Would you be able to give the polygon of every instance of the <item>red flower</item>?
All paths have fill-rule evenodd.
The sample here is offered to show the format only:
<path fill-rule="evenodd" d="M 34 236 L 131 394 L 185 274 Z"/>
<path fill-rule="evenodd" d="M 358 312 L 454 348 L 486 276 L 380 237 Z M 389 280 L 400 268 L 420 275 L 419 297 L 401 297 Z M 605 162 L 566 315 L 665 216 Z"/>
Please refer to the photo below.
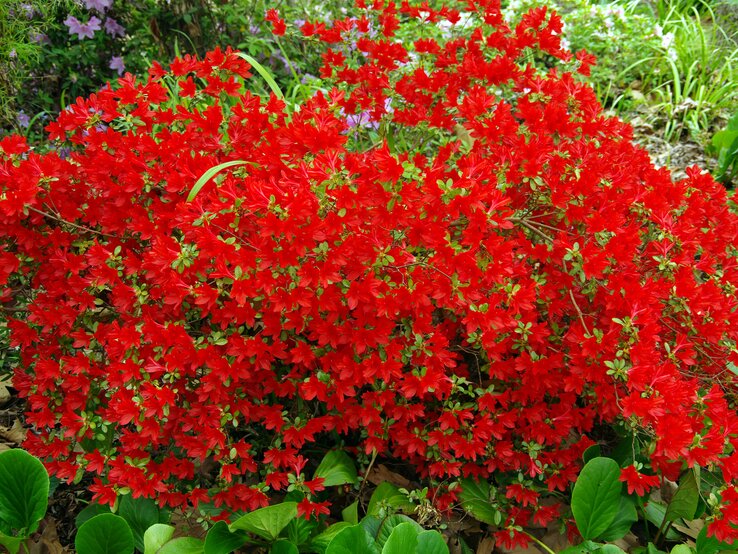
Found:
<path fill-rule="evenodd" d="M 322 514 L 329 515 L 330 513 L 329 507 L 330 503 L 326 501 L 324 502 L 311 502 L 306 498 L 298 503 L 297 508 L 298 516 L 302 516 L 307 520 L 311 519 L 312 516 L 318 516 Z"/>
<path fill-rule="evenodd" d="M 265 20 L 271 22 L 273 27 L 273 33 L 277 36 L 281 36 L 285 34 L 286 30 L 286 25 L 283 19 L 279 18 L 279 13 L 277 9 L 269 9 L 266 13 Z"/>
<path fill-rule="evenodd" d="M 661 482 L 658 476 L 651 476 L 640 473 L 634 465 L 631 465 L 621 470 L 620 481 L 625 482 L 627 486 L 628 494 L 632 494 L 634 493 L 638 496 L 643 496 L 655 486 L 656 486 Z"/>

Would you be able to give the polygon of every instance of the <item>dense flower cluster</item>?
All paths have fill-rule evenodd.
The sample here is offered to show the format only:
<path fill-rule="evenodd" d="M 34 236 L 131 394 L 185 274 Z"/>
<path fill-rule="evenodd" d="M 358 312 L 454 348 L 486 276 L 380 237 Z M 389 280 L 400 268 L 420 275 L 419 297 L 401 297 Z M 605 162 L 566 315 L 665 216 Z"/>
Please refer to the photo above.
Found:
<path fill-rule="evenodd" d="M 168 71 L 156 65 L 144 82 L 127 75 L 114 86 L 75 103 L 47 128 L 52 138 L 73 145 L 71 155 L 33 153 L 19 137 L 0 141 L 0 278 L 5 306 L 21 310 L 9 324 L 25 364 L 13 383 L 28 403 L 27 421 L 35 427 L 25 446 L 63 480 L 90 473 L 97 498 L 109 501 L 122 487 L 172 506 L 212 502 L 229 510 L 253 509 L 303 474 L 305 448 L 342 439 L 364 451 L 403 459 L 436 483 L 470 475 L 493 480 L 508 526 L 547 522 L 559 512 L 539 498 L 568 488 L 600 423 L 617 424 L 633 434 L 633 451 L 654 472 L 674 480 L 684 466 L 710 466 L 730 483 L 738 479 L 738 418 L 731 406 L 738 320 L 736 296 L 738 219 L 729 213 L 724 190 L 696 168 L 676 184 L 632 143 L 630 127 L 604 115 L 592 91 L 565 68 L 588 69 L 560 47 L 560 19 L 542 9 L 532 10 L 513 30 L 503 21 L 497 1 L 468 1 L 465 34 L 401 43 L 393 39 L 399 26 L 412 21 L 439 27 L 460 21 L 461 12 L 375 1 L 362 18 L 301 25 L 303 35 L 327 42 L 322 76 L 330 88 L 291 110 L 274 94 L 266 101 L 248 91 L 249 66 L 231 51 L 175 60 Z M 714 527 L 722 537 L 736 536 L 738 506 L 726 502 L 724 517 Z M 233 162 L 189 201 L 188 195 L 199 176 L 223 162 Z M 653 478 L 633 470 L 624 478 L 636 492 L 653 487 Z M 342 32 L 361 33 L 354 58 L 341 51 Z M 356 113 L 379 125 L 349 124 Z M 453 489 L 438 498 L 441 508 L 454 500 Z M 275 12 L 270 18 L 282 33 L 285 25 Z"/>

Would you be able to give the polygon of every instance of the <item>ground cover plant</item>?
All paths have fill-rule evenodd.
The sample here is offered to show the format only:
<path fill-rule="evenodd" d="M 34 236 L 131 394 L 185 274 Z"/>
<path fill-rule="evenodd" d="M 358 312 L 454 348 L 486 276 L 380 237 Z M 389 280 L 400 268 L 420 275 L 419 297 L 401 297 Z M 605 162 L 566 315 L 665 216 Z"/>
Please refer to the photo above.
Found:
<path fill-rule="evenodd" d="M 650 493 L 668 482 L 679 482 L 676 495 L 663 508 L 649 552 L 667 544 L 674 522 L 706 516 L 712 545 L 737 538 L 735 370 L 736 364 L 736 220 L 724 188 L 696 167 L 676 182 L 633 143 L 629 125 L 606 115 L 586 79 L 593 58 L 561 48 L 562 19 L 545 8 L 535 8 L 510 27 L 495 1 L 438 6 L 358 2 L 355 13 L 333 21 L 285 21 L 275 9 L 264 14 L 277 39 L 291 32 L 323 50 L 320 82 L 287 95 L 256 58 L 225 49 L 153 65 L 146 78 L 127 75 L 87 98 L 80 98 L 47 127 L 52 148 L 37 152 L 18 134 L 0 140 L 0 275 L 11 343 L 21 358 L 12 384 L 26 403 L 27 447 L 61 482 L 86 484 L 95 503 L 115 506 L 125 499 L 154 499 L 161 507 L 231 522 L 271 503 L 295 502 L 295 514 L 318 523 L 345 507 L 335 487 L 357 495 L 358 479 L 333 478 L 316 462 L 327 457 L 347 476 L 354 459 L 365 472 L 378 461 L 392 460 L 428 489 L 398 495 L 417 500 L 426 521 L 439 522 L 461 507 L 485 524 L 501 548 L 538 540 L 531 529 L 557 522 L 592 551 L 649 517 Z M 605 483 L 618 511 L 598 515 L 601 501 L 585 492 L 591 481 Z M 574 483 L 584 462 L 602 477 Z M 352 531 L 362 537 L 358 516 L 347 515 Z"/>

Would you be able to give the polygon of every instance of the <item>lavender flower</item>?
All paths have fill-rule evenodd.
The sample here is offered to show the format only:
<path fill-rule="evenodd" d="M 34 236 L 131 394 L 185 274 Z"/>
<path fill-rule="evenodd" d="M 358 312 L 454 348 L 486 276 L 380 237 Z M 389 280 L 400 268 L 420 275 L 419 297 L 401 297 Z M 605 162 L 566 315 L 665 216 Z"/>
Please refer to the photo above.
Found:
<path fill-rule="evenodd" d="M 29 39 L 32 43 L 39 44 L 49 44 L 50 40 L 48 36 L 41 32 L 33 30 L 29 32 Z"/>
<path fill-rule="evenodd" d="M 8 53 L 9 58 L 17 58 L 17 53 L 15 49 L 13 49 Z"/>
<path fill-rule="evenodd" d="M 108 16 L 105 21 L 104 26 L 106 33 L 113 37 L 117 36 L 121 37 L 125 36 L 125 28 L 121 25 L 114 19 Z"/>
<path fill-rule="evenodd" d="M 123 58 L 119 56 L 113 56 L 110 61 L 109 68 L 117 71 L 118 75 L 122 75 L 125 69 Z"/>
<path fill-rule="evenodd" d="M 95 31 L 101 30 L 101 20 L 93 15 L 86 23 L 82 23 L 75 17 L 70 15 L 65 19 L 64 23 L 69 29 L 69 34 L 77 34 L 79 40 L 86 38 L 92 39 Z"/>
<path fill-rule="evenodd" d="M 89 10 L 96 10 L 101 13 L 104 13 L 112 4 L 114 0 L 84 0 L 85 7 Z"/>
<path fill-rule="evenodd" d="M 35 11 L 32 5 L 27 3 L 24 3 L 20 5 L 20 7 L 25 13 L 25 15 L 27 19 L 31 19 L 34 17 Z"/>
<path fill-rule="evenodd" d="M 30 117 L 22 110 L 20 110 L 17 115 L 16 121 L 21 128 L 28 128 L 30 124 Z"/>

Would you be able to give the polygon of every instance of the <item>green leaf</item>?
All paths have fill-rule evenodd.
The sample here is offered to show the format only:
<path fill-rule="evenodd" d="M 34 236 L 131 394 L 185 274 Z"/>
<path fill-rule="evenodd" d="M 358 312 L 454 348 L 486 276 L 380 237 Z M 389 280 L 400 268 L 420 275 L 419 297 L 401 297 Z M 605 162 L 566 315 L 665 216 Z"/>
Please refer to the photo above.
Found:
<path fill-rule="evenodd" d="M 353 461 L 346 453 L 341 450 L 328 451 L 316 470 L 314 476 L 316 478 L 321 476 L 324 480 L 324 486 L 334 486 L 346 484 L 354 484 L 358 482 L 357 472 Z"/>
<path fill-rule="evenodd" d="M 629 531 L 633 524 L 637 522 L 638 517 L 634 501 L 630 497 L 621 495 L 619 507 L 617 514 L 607 530 L 600 535 L 601 540 L 607 542 L 615 541 L 625 536 Z"/>
<path fill-rule="evenodd" d="M 20 548 L 21 543 L 25 540 L 17 537 L 8 536 L 0 532 L 0 545 L 5 546 L 8 550 L 10 554 L 16 554 Z"/>
<path fill-rule="evenodd" d="M 358 524 L 358 501 L 355 501 L 341 511 L 343 521 L 353 524 Z"/>
<path fill-rule="evenodd" d="M 157 523 L 148 528 L 145 532 L 143 538 L 143 550 L 144 554 L 156 554 L 160 548 L 170 540 L 174 533 L 175 529 L 172 525 L 161 524 Z"/>
<path fill-rule="evenodd" d="M 331 541 L 325 551 L 325 554 L 378 554 L 381 552 L 372 538 L 362 525 L 351 525 L 341 530 Z"/>
<path fill-rule="evenodd" d="M 606 531 L 612 523 L 619 510 L 620 496 L 623 484 L 619 481 L 620 471 L 617 463 L 612 459 L 600 457 L 592 459 L 583 468 L 574 486 L 571 505 L 577 527 L 584 539 L 594 539 Z"/>
<path fill-rule="evenodd" d="M 128 524 L 122 517 L 112 514 L 100 514 L 85 522 L 79 529 L 75 538 L 75 545 L 77 554 L 132 554 L 134 550 L 134 540 L 132 532 Z"/>
<path fill-rule="evenodd" d="M 296 545 L 289 541 L 284 539 L 280 539 L 273 544 L 270 550 L 270 554 L 298 554 L 298 549 Z"/>
<path fill-rule="evenodd" d="M 346 522 L 339 522 L 330 526 L 324 531 L 313 538 L 310 543 L 310 547 L 319 554 L 324 554 L 327 547 L 336 535 L 345 529 L 352 526 L 352 525 Z"/>
<path fill-rule="evenodd" d="M 179 537 L 168 542 L 157 551 L 157 554 L 202 554 L 204 546 L 201 540 L 191 537 Z"/>
<path fill-rule="evenodd" d="M 425 530 L 418 534 L 418 554 L 449 554 L 449 549 L 441 534 L 437 531 L 433 530 Z"/>
<path fill-rule="evenodd" d="M 699 487 L 693 471 L 689 471 L 681 478 L 679 486 L 667 508 L 664 518 L 668 522 L 674 521 L 675 519 L 682 518 L 689 520 L 693 519 L 698 506 L 699 496 Z"/>
<path fill-rule="evenodd" d="M 247 531 L 254 534 L 269 541 L 274 541 L 291 520 L 297 516 L 297 502 L 284 502 L 275 505 L 262 508 L 246 514 L 235 521 L 229 527 L 230 531 L 239 530 Z"/>
<path fill-rule="evenodd" d="M 674 546 L 670 552 L 670 554 L 693 554 L 693 550 L 688 546 L 685 544 L 681 544 Z"/>
<path fill-rule="evenodd" d="M 644 507 L 644 511 L 647 520 L 653 524 L 658 529 L 662 525 L 667 508 L 664 504 L 654 501 L 649 501 Z M 669 526 L 664 536 L 668 540 L 677 540 L 681 537 L 673 528 Z"/>
<path fill-rule="evenodd" d="M 156 524 L 164 523 L 160 515 L 160 511 L 154 500 L 143 498 L 134 499 L 131 495 L 126 495 L 119 498 L 118 515 L 124 518 L 129 525 L 134 536 L 135 546 L 138 550 L 144 550 L 144 535 L 147 529 Z"/>
<path fill-rule="evenodd" d="M 587 540 L 579 544 L 571 546 L 559 552 L 559 554 L 588 554 L 596 550 L 601 546 L 591 541 Z"/>
<path fill-rule="evenodd" d="M 248 164 L 255 165 L 254 163 L 240 160 L 235 160 L 233 161 L 225 162 L 217 165 L 209 169 L 198 179 L 188 195 L 186 202 L 192 202 L 197 195 L 206 183 L 216 175 L 225 169 L 235 166 Z"/>
<path fill-rule="evenodd" d="M 239 548 L 247 542 L 247 535 L 242 531 L 231 532 L 224 521 L 218 521 L 211 527 L 206 536 L 204 546 L 204 554 L 228 554 Z"/>
<path fill-rule="evenodd" d="M 714 537 L 707 535 L 707 527 L 705 526 L 700 531 L 696 540 L 696 554 L 714 554 L 723 551 L 735 551 L 738 547 L 738 542 L 734 545 L 720 541 Z"/>
<path fill-rule="evenodd" d="M 383 547 L 396 527 L 404 523 L 410 523 L 419 534 L 423 529 L 416 521 L 402 514 L 393 514 L 381 520 L 378 529 L 371 531 L 376 542 L 379 547 Z"/>
<path fill-rule="evenodd" d="M 626 554 L 622 549 L 615 545 L 611 544 L 605 544 L 600 547 L 594 551 L 598 554 Z"/>
<path fill-rule="evenodd" d="M 382 482 L 374 491 L 370 499 L 367 509 L 367 515 L 378 515 L 380 509 L 383 505 L 409 512 L 413 510 L 414 506 L 409 500 L 406 494 L 400 492 L 398 487 L 388 482 Z"/>
<path fill-rule="evenodd" d="M 271 73 L 251 56 L 242 52 L 237 52 L 237 55 L 241 57 L 257 70 L 257 71 L 267 83 L 270 88 L 280 100 L 285 101 L 285 97 L 280 88 L 277 84 Z"/>
<path fill-rule="evenodd" d="M 75 527 L 78 529 L 87 521 L 93 517 L 100 514 L 107 513 L 111 513 L 109 506 L 95 503 L 91 503 L 81 511 L 79 513 L 75 519 Z"/>
<path fill-rule="evenodd" d="M 12 449 L 0 453 L 0 532 L 9 537 L 15 536 L 24 538 L 30 536 L 38 527 L 39 522 L 45 515 L 48 503 L 49 477 L 43 465 L 38 459 L 21 449 Z"/>
<path fill-rule="evenodd" d="M 419 532 L 417 527 L 407 521 L 394 527 L 382 549 L 382 554 L 410 554 L 416 551 L 418 546 L 418 536 Z"/>
<path fill-rule="evenodd" d="M 593 459 L 601 456 L 601 449 L 598 444 L 594 444 L 585 450 L 582 455 L 583 462 L 586 463 Z"/>
<path fill-rule="evenodd" d="M 285 530 L 288 538 L 291 542 L 297 545 L 301 545 L 305 543 L 309 540 L 312 533 L 319 525 L 317 521 L 311 520 L 306 520 L 303 518 L 295 518 L 289 522 Z"/>
<path fill-rule="evenodd" d="M 501 516 L 499 512 L 490 502 L 491 491 L 489 483 L 485 481 L 478 481 L 469 478 L 461 479 L 461 490 L 459 497 L 461 506 L 477 520 L 493 525 L 498 525 L 501 521 Z"/>

